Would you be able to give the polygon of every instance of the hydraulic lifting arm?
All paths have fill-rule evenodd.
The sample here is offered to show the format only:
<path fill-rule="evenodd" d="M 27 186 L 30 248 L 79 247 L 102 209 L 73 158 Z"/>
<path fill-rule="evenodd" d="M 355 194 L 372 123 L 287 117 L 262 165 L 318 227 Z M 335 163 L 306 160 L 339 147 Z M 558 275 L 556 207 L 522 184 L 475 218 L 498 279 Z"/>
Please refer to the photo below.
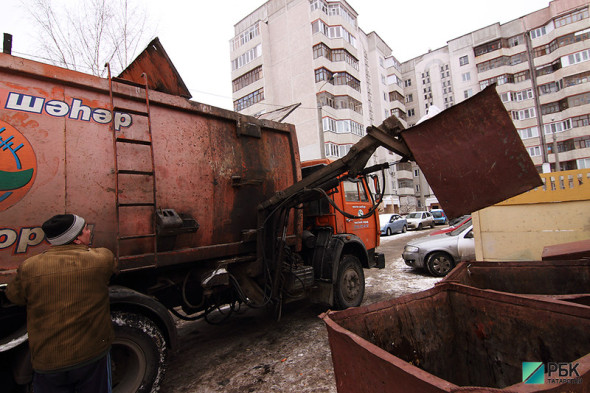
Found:
<path fill-rule="evenodd" d="M 404 141 L 400 138 L 400 134 L 404 127 L 398 119 L 392 116 L 379 126 L 371 126 L 367 128 L 367 134 L 359 142 L 352 146 L 347 155 L 317 171 L 286 189 L 276 194 L 259 205 L 258 209 L 268 211 L 287 201 L 291 201 L 290 205 L 294 206 L 306 199 L 303 191 L 322 187 L 326 191 L 334 186 L 332 181 L 347 172 L 353 177 L 363 172 L 369 159 L 378 147 L 382 146 L 402 156 L 403 160 L 412 160 L 412 155 Z"/>

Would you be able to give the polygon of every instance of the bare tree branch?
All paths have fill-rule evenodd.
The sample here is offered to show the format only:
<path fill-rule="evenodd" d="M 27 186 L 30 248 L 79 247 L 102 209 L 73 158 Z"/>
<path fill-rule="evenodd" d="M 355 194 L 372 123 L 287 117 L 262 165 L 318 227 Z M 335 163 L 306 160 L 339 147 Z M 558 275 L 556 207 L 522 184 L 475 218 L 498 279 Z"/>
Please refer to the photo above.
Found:
<path fill-rule="evenodd" d="M 122 71 L 136 55 L 139 49 L 153 34 L 146 33 L 148 15 L 146 9 L 130 0 L 82 0 L 78 1 L 52 0 L 22 0 L 39 28 L 40 55 L 47 57 L 53 64 L 98 75 L 103 72 L 105 63 L 109 62 L 114 73 Z"/>

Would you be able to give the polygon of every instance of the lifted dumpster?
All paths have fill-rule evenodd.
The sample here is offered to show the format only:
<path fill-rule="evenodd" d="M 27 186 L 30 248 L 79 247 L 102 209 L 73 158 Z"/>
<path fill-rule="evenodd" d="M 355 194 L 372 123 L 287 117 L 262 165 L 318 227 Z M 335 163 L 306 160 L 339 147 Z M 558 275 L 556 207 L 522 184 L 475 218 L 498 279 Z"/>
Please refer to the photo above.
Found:
<path fill-rule="evenodd" d="M 321 316 L 327 326 L 338 393 L 401 392 L 421 393 L 432 392 L 590 392 L 590 308 L 549 298 L 542 300 L 520 295 L 489 291 L 451 283 L 442 283 L 429 290 L 366 306 L 337 312 L 329 311 Z M 557 372 L 550 373 L 547 366 L 542 385 L 523 382 L 523 362 L 541 362 L 545 365 L 560 363 L 573 366 L 580 377 L 573 379 L 558 379 Z"/>

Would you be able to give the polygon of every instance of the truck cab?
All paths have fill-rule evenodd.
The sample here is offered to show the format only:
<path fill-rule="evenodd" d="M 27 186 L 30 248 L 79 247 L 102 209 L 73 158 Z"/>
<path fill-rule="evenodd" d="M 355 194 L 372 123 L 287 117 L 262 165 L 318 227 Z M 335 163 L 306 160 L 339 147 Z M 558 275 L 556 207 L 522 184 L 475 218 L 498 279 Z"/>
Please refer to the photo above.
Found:
<path fill-rule="evenodd" d="M 367 250 L 373 250 L 380 245 L 378 214 L 373 214 L 367 218 L 361 218 L 373 208 L 375 201 L 368 185 L 367 180 L 364 176 L 355 178 L 349 178 L 342 181 L 327 194 L 335 204 L 330 204 L 325 198 L 307 203 L 305 207 L 305 227 L 332 227 L 334 234 L 354 234 L 361 239 Z M 322 159 L 302 162 L 302 174 L 304 178 L 318 169 L 331 163 L 330 159 Z M 345 212 L 358 218 L 346 217 L 338 212 L 335 206 L 339 207 Z M 348 174 L 344 174 L 340 178 L 346 178 Z"/>

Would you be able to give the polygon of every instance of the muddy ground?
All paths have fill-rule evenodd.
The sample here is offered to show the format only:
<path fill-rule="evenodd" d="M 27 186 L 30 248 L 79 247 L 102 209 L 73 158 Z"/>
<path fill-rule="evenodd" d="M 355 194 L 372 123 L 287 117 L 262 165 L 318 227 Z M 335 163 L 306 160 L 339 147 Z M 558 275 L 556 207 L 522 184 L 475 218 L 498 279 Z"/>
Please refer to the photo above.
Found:
<path fill-rule="evenodd" d="M 218 392 L 236 393 L 253 392 L 291 392 L 336 393 L 336 389 L 329 345 L 325 325 L 318 317 L 325 309 L 303 301 L 286 305 L 279 323 L 264 310 L 246 309 L 220 325 L 211 325 L 203 321 L 190 322 L 178 321 L 180 348 L 172 355 L 160 393 L 197 392 L 201 393 Z M 369 304 L 430 288 L 441 279 L 407 267 L 401 258 L 402 249 L 408 241 L 414 238 L 427 235 L 431 230 L 418 231 L 381 238 L 380 251 L 386 254 L 386 269 L 365 270 L 366 286 L 364 304 Z"/>

